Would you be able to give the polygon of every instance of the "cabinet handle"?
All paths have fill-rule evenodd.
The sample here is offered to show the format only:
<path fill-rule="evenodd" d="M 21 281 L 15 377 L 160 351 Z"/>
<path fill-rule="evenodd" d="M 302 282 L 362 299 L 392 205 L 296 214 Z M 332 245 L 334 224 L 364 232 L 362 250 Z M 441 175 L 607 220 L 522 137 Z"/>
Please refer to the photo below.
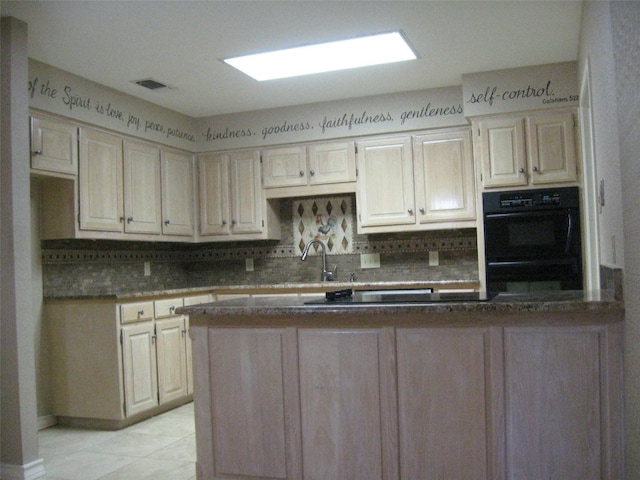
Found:
<path fill-rule="evenodd" d="M 164 222 L 165 226 L 168 226 L 170 224 L 170 220 L 165 220 Z"/>
<path fill-rule="evenodd" d="M 42 153 L 42 151 L 40 150 L 36 150 L 32 153 L 35 155 L 41 155 Z"/>
<path fill-rule="evenodd" d="M 125 217 L 123 216 L 120 217 L 120 221 L 122 224 L 125 220 Z"/>
<path fill-rule="evenodd" d="M 176 308 L 175 306 L 171 306 L 169 310 L 170 310 L 171 313 L 174 313 Z"/>
<path fill-rule="evenodd" d="M 313 176 L 315 175 L 315 171 L 313 170 L 314 169 L 310 170 L 310 175 Z"/>
<path fill-rule="evenodd" d="M 299 176 L 302 177 L 304 176 L 304 171 L 301 170 L 299 173 Z"/>
<path fill-rule="evenodd" d="M 419 210 L 421 214 L 424 214 L 425 213 L 425 209 L 421 207 Z"/>
<path fill-rule="evenodd" d="M 413 209 L 409 208 L 411 209 L 408 209 L 408 213 L 411 215 L 413 215 Z"/>
<path fill-rule="evenodd" d="M 182 334 L 185 335 L 187 334 L 187 330 L 185 327 L 182 331 Z"/>
<path fill-rule="evenodd" d="M 138 310 L 138 316 L 143 316 L 144 314 L 144 310 L 140 310 L 139 312 Z"/>
<path fill-rule="evenodd" d="M 155 342 L 157 339 L 157 334 L 153 334 L 151 337 L 152 342 Z"/>
<path fill-rule="evenodd" d="M 128 217 L 127 220 L 128 225 L 130 223 L 134 220 L 133 217 Z"/>

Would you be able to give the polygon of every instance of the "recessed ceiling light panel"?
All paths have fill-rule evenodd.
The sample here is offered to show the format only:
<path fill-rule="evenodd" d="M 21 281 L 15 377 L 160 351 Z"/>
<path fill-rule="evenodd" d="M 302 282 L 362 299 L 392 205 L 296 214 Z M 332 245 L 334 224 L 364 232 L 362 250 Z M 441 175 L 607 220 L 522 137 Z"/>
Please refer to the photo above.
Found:
<path fill-rule="evenodd" d="M 299 76 L 403 61 L 417 59 L 416 55 L 409 46 L 400 31 L 369 36 L 287 49 L 264 53 L 224 59 L 223 61 L 255 79 L 261 81 Z"/>

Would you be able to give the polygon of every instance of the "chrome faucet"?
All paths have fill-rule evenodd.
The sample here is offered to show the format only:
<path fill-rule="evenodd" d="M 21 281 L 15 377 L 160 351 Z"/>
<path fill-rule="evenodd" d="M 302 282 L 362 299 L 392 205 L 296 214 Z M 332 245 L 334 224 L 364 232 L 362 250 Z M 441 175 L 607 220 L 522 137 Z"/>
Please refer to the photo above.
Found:
<path fill-rule="evenodd" d="M 301 261 L 306 261 L 307 257 L 312 244 L 316 243 L 320 245 L 322 249 L 322 268 L 321 281 L 333 281 L 337 271 L 337 266 L 331 271 L 327 270 L 326 263 L 326 248 L 325 244 L 321 241 L 317 239 L 311 239 L 305 246 L 302 253 L 301 257 Z"/>

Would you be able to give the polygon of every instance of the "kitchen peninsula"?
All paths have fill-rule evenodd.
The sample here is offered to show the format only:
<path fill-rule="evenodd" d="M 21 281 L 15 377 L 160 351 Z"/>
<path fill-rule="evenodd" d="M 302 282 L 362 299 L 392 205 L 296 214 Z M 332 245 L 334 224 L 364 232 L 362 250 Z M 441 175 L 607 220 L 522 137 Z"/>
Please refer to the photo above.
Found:
<path fill-rule="evenodd" d="M 488 301 L 409 304 L 322 302 L 323 296 L 272 296 L 230 300 L 178 309 L 190 317 L 193 346 L 198 473 L 200 479 L 261 478 L 312 479 L 453 479 L 516 478 L 609 479 L 622 478 L 622 304 L 606 294 L 562 291 L 536 294 L 501 294 Z"/>

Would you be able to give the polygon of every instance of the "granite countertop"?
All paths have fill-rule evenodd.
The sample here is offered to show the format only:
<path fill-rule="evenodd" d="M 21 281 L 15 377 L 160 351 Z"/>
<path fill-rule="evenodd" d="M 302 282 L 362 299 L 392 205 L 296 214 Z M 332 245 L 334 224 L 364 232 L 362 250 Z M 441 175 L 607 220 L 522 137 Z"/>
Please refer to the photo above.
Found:
<path fill-rule="evenodd" d="M 624 306 L 623 302 L 614 298 L 613 292 L 605 291 L 550 291 L 531 293 L 501 293 L 487 301 L 463 301 L 430 303 L 352 304 L 337 302 L 306 304 L 306 302 L 321 300 L 324 295 L 283 297 L 273 296 L 229 300 L 180 308 L 178 312 L 188 314 L 191 318 L 209 316 L 213 317 L 246 316 L 282 316 L 321 315 L 325 316 L 366 315 L 379 315 L 449 313 L 453 312 L 482 314 L 487 313 L 568 312 L 584 312 L 623 311 Z"/>
<path fill-rule="evenodd" d="M 479 288 L 479 280 L 444 280 L 442 281 L 400 281 L 366 282 L 327 282 L 264 284 L 230 285 L 217 285 L 198 287 L 149 291 L 121 292 L 97 294 L 47 296 L 45 300 L 112 300 L 117 301 L 136 300 L 146 298 L 195 295 L 208 293 L 227 294 L 271 294 L 276 295 L 280 293 L 316 293 L 321 294 L 327 291 L 348 288 L 356 290 L 387 289 L 397 289 L 404 288 L 408 289 L 425 288 Z"/>

